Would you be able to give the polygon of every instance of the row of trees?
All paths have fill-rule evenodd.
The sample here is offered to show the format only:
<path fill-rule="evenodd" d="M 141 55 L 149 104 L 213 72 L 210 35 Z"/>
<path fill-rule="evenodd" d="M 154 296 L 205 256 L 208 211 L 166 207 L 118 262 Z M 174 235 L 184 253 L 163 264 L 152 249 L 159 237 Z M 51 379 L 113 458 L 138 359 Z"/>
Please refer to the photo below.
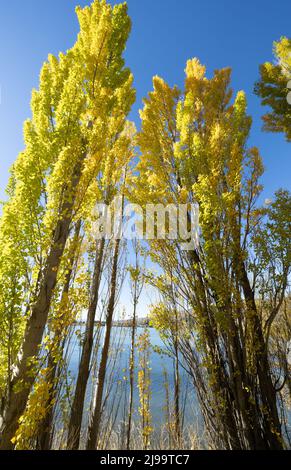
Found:
<path fill-rule="evenodd" d="M 258 149 L 246 147 L 251 125 L 244 93 L 240 91 L 232 101 L 231 69 L 218 70 L 210 80 L 197 58 L 187 62 L 184 91 L 171 87 L 159 77 L 153 78 L 154 89 L 144 101 L 141 131 L 137 132 L 127 116 L 135 99 L 132 73 L 124 65 L 123 53 L 131 26 L 125 3 L 112 7 L 103 0 L 95 0 L 90 7 L 76 9 L 81 29 L 75 44 L 65 55 L 49 56 L 41 71 L 39 89 L 32 94 L 32 118 L 24 123 L 25 148 L 13 165 L 0 223 L 0 380 L 1 416 L 0 449 L 51 449 L 60 445 L 68 449 L 96 449 L 108 444 L 108 416 L 118 363 L 116 344 L 112 342 L 112 324 L 125 274 L 129 270 L 132 289 L 132 328 L 128 375 L 129 394 L 124 420 L 123 447 L 132 449 L 134 386 L 139 386 L 142 445 L 149 449 L 151 436 L 149 343 L 147 331 L 138 339 L 140 373 L 135 385 L 135 357 L 137 306 L 145 282 L 154 286 L 160 294 L 160 302 L 151 311 L 152 324 L 159 330 L 169 355 L 174 358 L 174 444 L 182 447 L 180 369 L 184 368 L 192 379 L 203 417 L 209 446 L 230 449 L 280 449 L 290 445 L 287 424 L 287 404 L 291 397 L 290 366 L 287 355 L 291 329 L 289 288 L 290 266 L 291 197 L 287 190 L 280 189 L 269 206 L 259 207 L 263 166 Z M 95 237 L 92 228 L 97 217 L 94 208 L 99 201 L 109 205 L 117 194 L 121 197 L 123 210 L 127 202 L 163 204 L 198 203 L 200 212 L 200 245 L 191 251 L 183 251 L 182 240 L 152 240 L 145 246 L 134 243 L 135 263 L 125 267 L 124 240 Z M 284 132 L 290 141 L 291 109 L 287 102 L 287 83 L 291 73 L 291 41 L 284 38 L 275 46 L 278 64 L 263 64 L 256 92 L 271 109 L 264 119 L 267 130 Z M 70 382 L 68 372 L 73 339 L 76 335 L 76 320 L 86 317 L 86 326 L 78 344 L 80 357 L 76 379 Z M 145 271 L 145 254 L 159 266 L 159 276 Z M 95 327 L 98 319 L 105 320 L 105 328 Z M 87 413 L 88 393 L 91 405 Z"/>

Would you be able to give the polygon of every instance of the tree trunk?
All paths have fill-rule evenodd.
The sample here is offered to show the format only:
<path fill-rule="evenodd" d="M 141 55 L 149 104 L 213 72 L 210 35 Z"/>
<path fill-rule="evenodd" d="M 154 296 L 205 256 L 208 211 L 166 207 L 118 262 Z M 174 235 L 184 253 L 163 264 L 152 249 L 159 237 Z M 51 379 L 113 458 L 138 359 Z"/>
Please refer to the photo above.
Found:
<path fill-rule="evenodd" d="M 57 392 L 58 372 L 58 366 L 52 353 L 49 351 L 47 368 L 48 368 L 46 380 L 51 386 L 49 397 L 45 407 L 48 410 L 46 415 L 39 428 L 38 437 L 38 446 L 39 450 L 51 450 L 53 434 L 52 432 L 53 424 L 53 403 Z M 72 244 L 72 253 L 69 259 L 69 270 L 66 272 L 64 285 L 60 303 L 61 310 L 67 303 L 67 299 L 72 278 L 74 266 L 74 261 L 78 258 L 77 248 L 81 227 L 81 221 L 79 220 L 76 225 L 75 233 Z M 58 351 L 63 350 L 64 344 L 66 337 L 66 331 L 64 335 L 63 329 L 62 316 L 54 335 L 58 344 L 55 346 Z"/>
<path fill-rule="evenodd" d="M 178 326 L 177 315 L 176 318 L 176 327 L 174 343 L 175 354 L 174 363 L 174 406 L 175 434 L 175 438 L 177 445 L 178 450 L 181 446 L 181 434 L 180 411 L 180 385 L 179 362 L 179 356 L 178 333 Z"/>
<path fill-rule="evenodd" d="M 96 250 L 94 272 L 91 290 L 91 298 L 87 318 L 84 342 L 83 343 L 81 359 L 79 367 L 73 403 L 70 418 L 67 445 L 67 449 L 78 450 L 80 442 L 80 437 L 82 420 L 86 391 L 90 369 L 90 363 L 93 347 L 94 329 L 94 325 L 99 296 L 99 292 L 105 244 L 105 240 L 103 237 L 97 245 Z"/>
<path fill-rule="evenodd" d="M 127 433 L 127 439 L 126 450 L 130 450 L 131 431 L 132 427 L 132 421 L 133 403 L 134 381 L 135 357 L 135 346 L 136 324 L 136 310 L 137 306 L 136 289 L 136 285 L 135 287 L 134 306 L 132 323 L 131 342 L 130 362 L 129 373 L 129 384 L 130 388 L 129 395 L 128 420 Z"/>
<path fill-rule="evenodd" d="M 251 288 L 245 267 L 242 261 L 240 268 L 240 279 L 249 312 L 252 319 L 253 325 L 254 338 L 256 343 L 254 348 L 255 352 L 257 370 L 260 389 L 261 400 L 265 410 L 263 414 L 263 430 L 265 437 L 265 448 L 271 450 L 281 450 L 284 448 L 282 440 L 280 422 L 278 414 L 276 395 L 276 391 L 272 382 L 269 363 L 267 353 L 266 346 L 263 335 L 262 328 L 258 314 L 255 301 L 254 294 Z"/>
<path fill-rule="evenodd" d="M 111 280 L 109 301 L 107 311 L 104 342 L 101 355 L 101 359 L 99 368 L 97 386 L 97 391 L 95 401 L 93 405 L 93 413 L 88 431 L 87 450 L 95 450 L 97 447 L 101 421 L 103 396 L 105 383 L 106 373 L 111 336 L 112 324 L 115 304 L 116 294 L 117 273 L 119 252 L 120 240 L 116 238 L 115 242 Z"/>
<path fill-rule="evenodd" d="M 35 378 L 33 373 L 31 373 L 31 362 L 38 354 L 47 320 L 53 294 L 62 257 L 69 234 L 69 231 L 72 220 L 74 204 L 76 196 L 78 184 L 80 180 L 82 171 L 82 165 L 87 153 L 84 153 L 80 158 L 75 167 L 71 184 L 65 188 L 63 200 L 60 211 L 61 217 L 57 222 L 53 237 L 53 240 L 41 279 L 39 290 L 34 303 L 31 307 L 31 315 L 27 321 L 25 333 L 21 351 L 18 356 L 18 360 L 12 380 L 12 389 L 9 402 L 6 403 L 1 428 L 0 450 L 8 450 L 13 448 L 12 440 L 18 427 L 18 422 L 25 409 L 33 382 Z"/>

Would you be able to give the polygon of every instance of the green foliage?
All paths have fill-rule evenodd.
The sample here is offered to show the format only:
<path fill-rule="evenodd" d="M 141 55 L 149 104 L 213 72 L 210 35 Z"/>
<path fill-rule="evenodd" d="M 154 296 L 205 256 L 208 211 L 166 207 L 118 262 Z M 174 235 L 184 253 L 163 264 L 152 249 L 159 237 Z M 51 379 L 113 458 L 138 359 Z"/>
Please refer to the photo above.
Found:
<path fill-rule="evenodd" d="M 21 347 L 27 322 L 34 302 L 37 297 L 41 280 L 46 274 L 44 267 L 52 248 L 52 243 L 57 223 L 67 217 L 72 223 L 85 218 L 87 226 L 92 216 L 92 211 L 102 194 L 103 186 L 117 184 L 125 166 L 132 157 L 131 142 L 134 126 L 125 120 L 135 98 L 130 70 L 124 66 L 123 52 L 131 27 L 126 4 L 111 6 L 103 0 L 95 0 L 90 7 L 77 8 L 80 30 L 76 43 L 68 52 L 57 57 L 49 55 L 41 70 L 38 90 L 33 90 L 31 101 L 32 118 L 24 122 L 24 135 L 25 149 L 18 157 L 11 170 L 11 177 L 7 191 L 9 198 L 4 205 L 0 225 L 0 326 L 1 330 L 0 349 L 1 368 L 0 373 L 0 396 L 4 396 L 12 377 L 12 366 Z M 58 323 L 59 309 L 57 305 L 71 254 L 68 241 L 61 264 L 52 268 L 58 273 L 58 281 L 48 317 L 54 328 L 65 337 L 67 329 L 76 315 L 76 305 L 84 305 L 87 294 L 82 281 L 76 277 L 76 289 L 70 291 L 66 306 L 62 305 L 61 318 L 63 329 L 54 326 Z M 77 182 L 75 174 L 77 167 L 81 167 L 81 177 Z M 69 213 L 66 207 L 73 201 L 73 210 Z M 57 355 L 60 351 L 54 351 L 54 343 L 49 343 L 52 352 Z M 30 402 L 34 399 L 39 387 L 34 390 Z M 30 417 L 22 421 L 30 424 Z M 56 345 L 60 343 L 60 338 L 55 338 Z M 34 409 L 29 406 L 27 412 Z"/>
<path fill-rule="evenodd" d="M 274 43 L 274 49 L 275 63 L 267 62 L 260 67 L 260 78 L 255 87 L 255 91 L 262 100 L 262 104 L 272 109 L 263 117 L 265 130 L 273 132 L 283 132 L 287 140 L 291 142 L 291 106 L 287 99 L 290 88 L 287 83 L 291 80 L 291 39 L 283 36 L 280 41 Z"/>

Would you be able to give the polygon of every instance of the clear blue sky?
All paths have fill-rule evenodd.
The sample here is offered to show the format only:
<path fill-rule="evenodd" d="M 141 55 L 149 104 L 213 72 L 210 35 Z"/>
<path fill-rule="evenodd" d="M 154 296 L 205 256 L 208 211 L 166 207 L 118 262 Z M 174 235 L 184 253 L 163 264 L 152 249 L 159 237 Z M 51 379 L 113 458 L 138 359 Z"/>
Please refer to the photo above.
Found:
<path fill-rule="evenodd" d="M 290 188 L 291 160 L 291 145 L 286 143 L 283 135 L 266 134 L 261 131 L 261 116 L 264 111 L 259 100 L 253 93 L 253 86 L 258 76 L 259 63 L 272 59 L 272 42 L 284 35 L 291 36 L 291 0 L 128 0 L 129 10 L 133 23 L 133 28 L 126 52 L 127 63 L 134 73 L 137 92 L 137 102 L 130 117 L 138 121 L 138 110 L 141 106 L 142 97 L 151 89 L 152 75 L 159 74 L 172 84 L 182 85 L 186 59 L 196 56 L 207 66 L 209 75 L 216 68 L 231 66 L 233 70 L 233 90 L 244 89 L 248 94 L 249 111 L 254 120 L 251 144 L 257 144 L 264 158 L 266 172 L 263 180 L 266 197 L 270 197 L 275 189 L 281 186 Z M 78 29 L 74 8 L 76 4 L 87 5 L 91 0 L 17 0 L 11 1 L 1 0 L 0 56 L 0 80 L 2 95 L 0 110 L 0 199 L 3 195 L 8 177 L 8 169 L 22 147 L 22 123 L 30 114 L 29 104 L 31 89 L 37 86 L 40 67 L 50 51 L 55 54 L 67 49 L 74 43 Z"/>

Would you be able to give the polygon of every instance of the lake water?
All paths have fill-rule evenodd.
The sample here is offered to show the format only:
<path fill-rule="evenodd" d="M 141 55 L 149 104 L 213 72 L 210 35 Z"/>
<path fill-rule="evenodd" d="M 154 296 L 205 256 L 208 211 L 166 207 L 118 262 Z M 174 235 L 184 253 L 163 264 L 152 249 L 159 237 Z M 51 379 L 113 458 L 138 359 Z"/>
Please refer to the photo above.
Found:
<path fill-rule="evenodd" d="M 151 396 L 151 404 L 152 422 L 157 427 L 161 426 L 165 421 L 166 392 L 164 383 L 166 370 L 169 386 L 170 397 L 173 401 L 174 380 L 174 368 L 173 359 L 165 354 L 161 355 L 153 350 L 156 347 L 165 349 L 158 332 L 154 328 L 149 328 L 151 345 L 150 354 Z M 109 401 L 109 406 L 116 406 L 120 397 L 119 414 L 120 418 L 124 408 L 125 398 L 128 394 L 128 382 L 123 379 L 128 376 L 128 371 L 130 354 L 131 334 L 131 329 L 123 327 L 113 327 L 111 347 L 112 351 L 116 349 L 120 350 L 114 366 L 115 371 L 113 374 L 111 366 L 114 360 L 114 354 L 110 353 L 109 366 L 107 375 L 109 378 L 113 393 Z M 192 424 L 199 420 L 199 409 L 192 384 L 189 376 L 181 367 L 180 371 L 181 381 L 181 407 L 185 425 Z M 80 357 L 80 347 L 75 334 L 71 347 L 71 355 L 69 363 L 69 368 L 73 378 L 77 374 Z M 136 371 L 134 397 L 134 411 L 135 419 L 138 419 L 138 412 L 139 400 L 137 384 L 138 356 L 138 350 L 135 358 Z M 92 393 L 92 381 L 90 381 L 87 394 L 87 402 L 90 402 L 90 398 Z M 137 328 L 136 339 L 144 332 L 144 328 Z M 84 326 L 75 329 L 84 332 Z"/>
<path fill-rule="evenodd" d="M 124 377 L 128 377 L 128 371 L 130 354 L 131 334 L 131 329 L 123 327 L 114 327 L 112 330 L 111 354 L 109 360 L 107 378 L 107 388 L 110 384 L 111 390 L 107 403 L 108 410 L 115 410 L 116 416 L 116 426 L 120 426 L 124 415 L 126 416 L 128 392 L 129 388 L 128 381 L 124 380 Z M 151 407 L 152 423 L 157 433 L 166 422 L 166 414 L 165 407 L 166 403 L 165 378 L 165 372 L 166 370 L 168 379 L 171 404 L 171 408 L 173 411 L 174 371 L 173 359 L 165 354 L 159 354 L 153 350 L 156 347 L 165 349 L 158 332 L 154 328 L 149 329 L 150 334 L 151 350 L 150 354 L 151 396 Z M 200 435 L 203 428 L 202 420 L 193 385 L 189 376 L 181 366 L 180 370 L 181 386 L 181 411 L 184 427 L 193 426 Z M 76 336 L 74 333 L 71 345 L 71 353 L 69 363 L 69 369 L 71 373 L 73 382 L 78 370 L 81 349 Z M 137 385 L 138 357 L 138 352 L 136 349 L 135 366 L 136 364 L 134 394 L 134 419 L 137 423 L 139 419 L 139 395 Z M 93 391 L 92 382 L 92 377 L 95 374 L 91 374 L 88 386 L 86 401 L 87 403 L 84 415 L 84 428 L 86 428 L 86 421 L 89 415 L 89 405 Z M 144 332 L 144 328 L 137 328 L 136 339 Z M 289 410 L 287 416 L 288 426 L 290 429 L 291 419 L 291 411 Z M 75 329 L 83 332 L 85 327 L 79 326 Z M 117 349 L 119 352 L 116 357 L 114 353 Z M 103 326 L 100 332 L 104 332 Z M 101 355 L 97 354 L 97 359 Z"/>

